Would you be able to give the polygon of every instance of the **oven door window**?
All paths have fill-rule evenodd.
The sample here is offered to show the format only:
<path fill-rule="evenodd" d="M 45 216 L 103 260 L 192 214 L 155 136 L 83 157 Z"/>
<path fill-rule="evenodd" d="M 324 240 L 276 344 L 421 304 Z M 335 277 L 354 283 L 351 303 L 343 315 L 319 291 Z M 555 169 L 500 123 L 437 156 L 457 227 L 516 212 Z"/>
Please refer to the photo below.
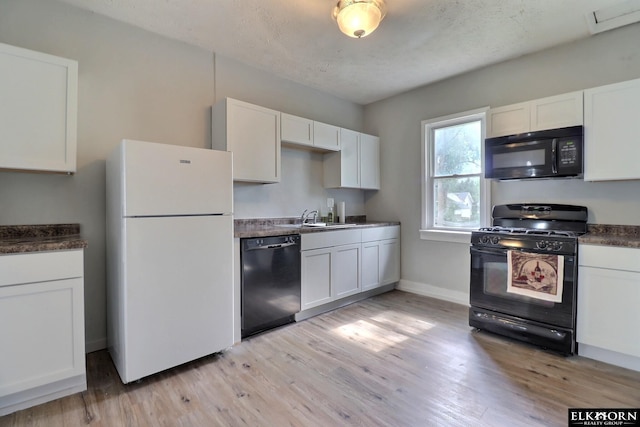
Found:
<path fill-rule="evenodd" d="M 565 256 L 563 291 L 562 302 L 556 303 L 507 292 L 508 273 L 507 256 L 506 250 L 485 250 L 471 247 L 470 302 L 472 306 L 483 308 L 514 316 L 559 326 L 573 327 L 574 292 L 575 284 L 575 256 Z"/>
<path fill-rule="evenodd" d="M 501 261 L 499 262 L 486 262 L 484 265 L 484 277 L 483 282 L 485 294 L 490 295 L 498 296 L 502 298 L 508 298 L 525 302 L 531 304 L 536 304 L 548 307 L 553 307 L 555 303 L 548 301 L 538 299 L 507 292 L 508 270 L 507 262 Z"/>

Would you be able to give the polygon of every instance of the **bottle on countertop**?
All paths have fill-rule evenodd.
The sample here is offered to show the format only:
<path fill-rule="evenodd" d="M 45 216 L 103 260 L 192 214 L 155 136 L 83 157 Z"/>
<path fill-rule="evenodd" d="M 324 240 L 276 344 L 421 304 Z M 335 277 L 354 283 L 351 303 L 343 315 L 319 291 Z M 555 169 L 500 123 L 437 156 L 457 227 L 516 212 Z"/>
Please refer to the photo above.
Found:
<path fill-rule="evenodd" d="M 344 203 L 343 201 L 338 203 L 337 208 L 337 213 L 336 222 L 343 224 L 345 223 L 346 218 L 345 201 Z"/>

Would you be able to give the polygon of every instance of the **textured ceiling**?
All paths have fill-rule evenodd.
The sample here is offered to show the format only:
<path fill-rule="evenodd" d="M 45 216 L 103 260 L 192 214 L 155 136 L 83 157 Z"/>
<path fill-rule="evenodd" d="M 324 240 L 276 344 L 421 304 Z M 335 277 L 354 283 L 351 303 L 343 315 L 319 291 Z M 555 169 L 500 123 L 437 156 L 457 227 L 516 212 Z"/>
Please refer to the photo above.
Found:
<path fill-rule="evenodd" d="M 61 0 L 67 3 L 215 52 L 280 76 L 361 104 L 366 104 L 458 74 L 556 45 L 590 36 L 584 14 L 621 1 L 617 0 L 387 0 L 387 15 L 375 32 L 363 39 L 353 39 L 341 34 L 330 14 L 336 0 Z"/>

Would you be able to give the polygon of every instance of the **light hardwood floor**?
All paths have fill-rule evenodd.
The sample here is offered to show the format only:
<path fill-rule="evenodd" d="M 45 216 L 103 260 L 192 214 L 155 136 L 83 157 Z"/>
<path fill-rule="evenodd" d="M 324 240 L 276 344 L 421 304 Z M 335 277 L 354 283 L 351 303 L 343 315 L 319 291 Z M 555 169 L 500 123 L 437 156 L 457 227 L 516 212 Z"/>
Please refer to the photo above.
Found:
<path fill-rule="evenodd" d="M 213 355 L 125 386 L 121 383 L 106 351 L 89 354 L 87 361 L 89 390 L 0 418 L 0 426 L 346 426 L 566 426 L 570 407 L 601 408 L 640 407 L 640 372 L 630 371 L 576 356 L 567 358 L 524 344 L 481 332 L 474 332 L 467 326 L 467 307 L 397 291 L 393 291 L 247 340 L 219 355 Z"/>

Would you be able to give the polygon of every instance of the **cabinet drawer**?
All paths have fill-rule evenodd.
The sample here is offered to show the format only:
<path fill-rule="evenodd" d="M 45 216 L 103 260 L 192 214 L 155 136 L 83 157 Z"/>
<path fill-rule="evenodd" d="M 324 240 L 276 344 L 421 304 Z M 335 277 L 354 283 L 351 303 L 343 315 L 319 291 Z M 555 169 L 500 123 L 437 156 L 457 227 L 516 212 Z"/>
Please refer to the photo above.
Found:
<path fill-rule="evenodd" d="M 73 250 L 69 251 L 24 253 L 0 256 L 0 286 L 6 286 L 27 283 L 49 281 L 79 277 L 83 277 L 83 250 Z"/>
<path fill-rule="evenodd" d="M 640 272 L 640 249 L 634 248 L 628 248 L 608 246 L 592 245 L 579 245 L 579 265 L 584 266 L 630 271 Z"/>
<path fill-rule="evenodd" d="M 383 227 L 366 228 L 362 230 L 362 242 L 366 242 L 382 240 L 399 238 L 400 234 L 400 226 L 385 226 Z"/>
<path fill-rule="evenodd" d="M 362 231 L 359 229 L 354 229 L 350 230 L 346 230 L 325 232 L 319 232 L 307 234 L 302 234 L 301 239 L 301 250 L 306 250 L 343 245 L 357 243 L 361 242 Z"/>

